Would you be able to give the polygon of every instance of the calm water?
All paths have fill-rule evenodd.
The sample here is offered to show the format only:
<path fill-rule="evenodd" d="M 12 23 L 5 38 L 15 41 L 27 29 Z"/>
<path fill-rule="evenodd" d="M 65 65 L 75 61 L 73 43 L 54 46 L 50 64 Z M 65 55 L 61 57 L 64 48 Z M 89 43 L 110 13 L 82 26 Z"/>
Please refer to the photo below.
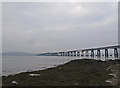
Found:
<path fill-rule="evenodd" d="M 2 59 L 2 75 L 5 75 L 14 74 L 27 71 L 40 70 L 56 66 L 57 65 L 65 63 L 73 59 L 74 58 L 68 57 L 57 57 L 53 56 L 55 57 L 49 56 L 3 56 Z"/>
<path fill-rule="evenodd" d="M 62 64 L 66 63 L 71 60 L 76 59 L 83 59 L 79 57 L 74 58 L 76 57 L 63 57 L 47 56 L 3 56 L 2 59 L 2 75 L 6 75 L 15 74 L 22 72 L 31 71 L 37 70 L 41 70 L 52 67 Z M 105 58 L 104 58 L 100 58 L 98 59 L 105 60 Z M 113 60 L 115 59 L 114 57 Z"/>

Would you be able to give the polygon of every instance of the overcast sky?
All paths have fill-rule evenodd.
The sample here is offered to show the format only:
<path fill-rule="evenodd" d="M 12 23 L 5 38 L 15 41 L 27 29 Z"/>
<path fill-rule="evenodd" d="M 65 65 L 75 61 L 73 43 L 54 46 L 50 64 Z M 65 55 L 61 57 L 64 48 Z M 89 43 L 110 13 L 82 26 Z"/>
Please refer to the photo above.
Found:
<path fill-rule="evenodd" d="M 118 42 L 118 6 L 117 8 L 118 3 L 114 3 L 102 2 L 104 3 L 96 2 L 90 2 L 92 3 L 84 2 L 85 3 L 77 2 L 66 3 L 56 2 L 58 3 L 50 2 L 41 2 L 37 3 L 29 2 L 22 2 L 14 3 L 16 2 L 11 3 L 5 2 L 7 3 L 3 3 L 3 8 L 2 6 L 3 11 L 2 16 L 3 14 L 3 21 L 2 19 L 3 25 L 3 52 L 31 52 L 36 53 L 52 51 L 63 51 L 76 49 L 87 48 L 95 47 L 112 45 L 116 45 Z"/>

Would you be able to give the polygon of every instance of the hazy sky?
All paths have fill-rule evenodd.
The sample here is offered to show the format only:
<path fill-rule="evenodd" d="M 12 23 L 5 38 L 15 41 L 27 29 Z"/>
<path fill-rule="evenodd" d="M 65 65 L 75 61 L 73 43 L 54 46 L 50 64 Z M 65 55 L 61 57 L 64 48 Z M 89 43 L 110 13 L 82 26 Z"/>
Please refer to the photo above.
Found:
<path fill-rule="evenodd" d="M 29 2 L 22 2 L 14 3 L 16 2 L 11 3 L 5 2 L 7 3 L 3 3 L 3 8 L 2 6 L 3 11 L 2 16 L 3 14 L 3 21 L 2 19 L 3 25 L 3 52 L 33 52 L 37 53 L 51 51 L 64 51 L 68 50 L 86 48 L 103 46 L 112 45 L 116 45 L 118 42 L 118 6 L 117 8 L 118 3 L 113 3 L 103 2 L 104 3 L 96 2 L 97 3 L 93 2 L 90 3 L 86 2 L 82 3 L 78 2 L 65 3 L 59 2 L 56 3 L 52 2 L 41 2 L 37 3 Z"/>

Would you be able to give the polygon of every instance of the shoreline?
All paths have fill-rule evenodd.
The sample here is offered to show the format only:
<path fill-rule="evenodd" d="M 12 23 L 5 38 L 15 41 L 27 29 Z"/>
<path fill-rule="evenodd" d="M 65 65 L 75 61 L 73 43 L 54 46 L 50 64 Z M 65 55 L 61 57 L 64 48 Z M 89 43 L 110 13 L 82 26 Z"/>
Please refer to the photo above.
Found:
<path fill-rule="evenodd" d="M 71 61 L 71 60 L 67 61 L 56 65 L 52 65 L 47 67 L 43 66 L 39 69 L 30 70 L 20 71 L 15 73 L 7 74 L 2 75 L 4 74 L 0 75 L 3 77 L 4 76 L 6 76 L 6 77 L 11 75 L 15 75 L 26 72 L 30 72 L 42 70 L 46 70 L 47 69 L 56 67 L 60 65 L 63 65 Z M 108 58 L 110 59 L 104 58 L 90 58 L 87 60 L 95 60 L 99 61 L 100 59 L 100 61 L 113 60 L 114 61 L 115 60 L 119 60 L 119 58 Z M 71 59 L 73 60 L 80 59 L 78 60 L 87 59 L 85 58 L 73 58 L 75 59 Z"/>
<path fill-rule="evenodd" d="M 56 67 L 50 68 L 44 69 L 46 70 L 42 70 L 27 72 L 23 72 L 18 74 L 6 76 L 2 76 L 3 80 L 3 86 L 14 86 L 12 82 L 15 81 L 18 83 L 17 86 L 50 86 L 72 86 L 91 86 L 111 86 L 111 84 L 110 83 L 106 83 L 106 80 L 111 79 L 114 77 L 109 75 L 111 72 L 110 70 L 106 70 L 110 65 L 114 65 L 116 63 L 120 63 L 120 60 L 114 60 L 104 61 L 89 59 L 74 59 L 76 60 L 71 60 L 71 61 L 64 64 L 62 64 Z M 34 80 L 32 83 L 31 80 Z"/>
<path fill-rule="evenodd" d="M 46 67 L 42 66 L 44 67 L 41 67 L 42 69 L 29 70 L 23 71 L 18 72 L 14 74 L 13 72 L 13 74 L 3 75 L 1 77 L 13 76 L 19 74 L 27 72 L 31 72 L 38 71 L 42 71 L 46 70 L 50 68 L 54 68 L 58 66 L 63 65 L 71 61 L 72 60 L 61 63 L 57 65 L 54 65 Z"/>

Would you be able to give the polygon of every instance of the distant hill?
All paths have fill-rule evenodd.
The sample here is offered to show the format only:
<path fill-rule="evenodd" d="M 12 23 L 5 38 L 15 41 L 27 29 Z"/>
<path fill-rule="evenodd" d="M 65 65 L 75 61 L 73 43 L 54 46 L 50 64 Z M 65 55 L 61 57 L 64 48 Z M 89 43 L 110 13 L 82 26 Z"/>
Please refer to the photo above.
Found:
<path fill-rule="evenodd" d="M 35 56 L 36 54 L 35 53 L 31 53 L 21 52 L 5 52 L 1 54 L 4 56 Z"/>
<path fill-rule="evenodd" d="M 42 54 L 38 54 L 35 56 L 50 56 L 50 53 L 43 53 Z"/>
<path fill-rule="evenodd" d="M 40 53 L 42 54 L 38 54 L 35 56 L 58 56 L 58 53 Z"/>

